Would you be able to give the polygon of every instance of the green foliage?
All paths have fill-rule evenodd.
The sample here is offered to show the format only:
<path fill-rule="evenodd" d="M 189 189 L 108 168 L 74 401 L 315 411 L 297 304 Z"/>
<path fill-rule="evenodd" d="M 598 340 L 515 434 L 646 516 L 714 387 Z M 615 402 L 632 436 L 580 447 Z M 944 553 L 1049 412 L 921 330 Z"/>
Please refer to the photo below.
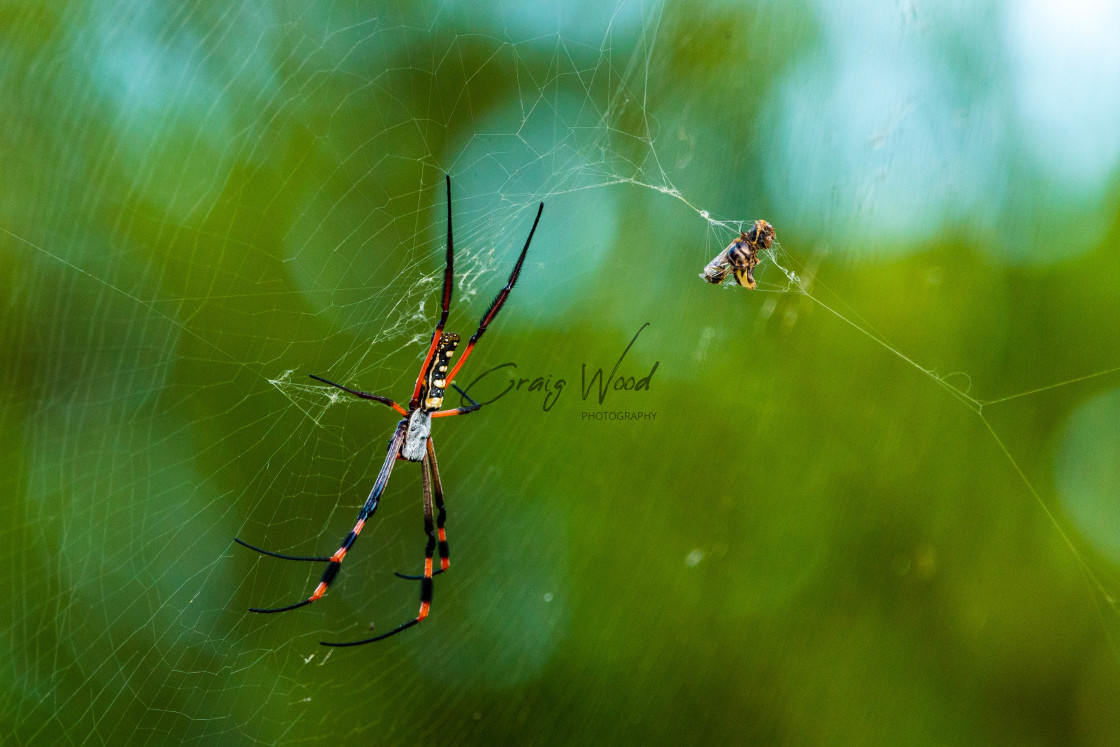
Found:
<path fill-rule="evenodd" d="M 1019 146 L 1023 132 L 994 132 L 974 109 L 978 14 L 968 23 L 903 18 L 898 47 L 924 50 L 960 117 L 960 133 L 932 138 L 991 156 L 961 185 L 953 150 L 905 145 L 929 112 L 903 106 L 897 133 L 862 131 L 858 99 L 826 148 L 792 125 L 838 94 L 819 75 L 830 72 L 828 22 L 807 4 L 620 6 L 555 13 L 454 3 L 425 11 L 350 3 L 152 4 L 102 2 L 7 3 L 0 18 L 0 558 L 0 737 L 20 743 L 283 742 L 1010 744 L 1106 744 L 1120 742 L 1116 548 L 1120 365 L 1114 177 L 1038 211 L 1060 187 Z M 432 618 L 386 643 L 330 653 L 316 642 L 364 637 L 414 616 L 417 589 L 391 572 L 416 572 L 423 551 L 419 470 L 404 462 L 326 599 L 284 616 L 252 616 L 244 610 L 305 598 L 321 570 L 249 554 L 233 536 L 282 552 L 314 555 L 334 550 L 370 487 L 397 416 L 386 408 L 343 398 L 306 378 L 311 373 L 406 401 L 438 306 L 446 170 L 454 177 L 458 285 L 449 329 L 469 336 L 516 254 L 540 198 L 547 204 L 521 282 L 462 375 L 463 383 L 507 361 L 529 382 L 471 416 L 435 422 L 454 566 L 437 580 Z M 758 269 L 759 291 L 705 285 L 696 275 L 748 219 L 773 222 L 781 245 Z M 611 367 L 646 322 L 618 373 L 650 380 L 648 390 L 584 396 L 584 376 Z M 873 140 L 855 161 L 835 156 L 850 128 Z M 889 194 L 914 171 L 933 174 L 930 194 Z M 550 410 L 535 378 L 566 382 Z M 645 420 L 595 420 L 609 412 L 656 413 Z"/>

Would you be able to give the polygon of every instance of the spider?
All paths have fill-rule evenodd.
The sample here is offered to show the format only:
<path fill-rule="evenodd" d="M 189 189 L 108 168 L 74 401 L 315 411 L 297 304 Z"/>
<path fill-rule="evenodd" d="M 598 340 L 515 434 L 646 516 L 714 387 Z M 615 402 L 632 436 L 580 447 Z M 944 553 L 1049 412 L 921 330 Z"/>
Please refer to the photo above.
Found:
<path fill-rule="evenodd" d="M 236 542 L 261 554 L 287 560 L 328 563 L 318 585 L 307 599 L 287 606 L 275 608 L 249 608 L 256 613 L 279 613 L 306 606 L 323 596 L 340 571 L 342 563 L 368 520 L 375 513 L 396 461 L 422 462 L 424 529 L 427 536 L 423 572 L 420 576 L 394 574 L 402 578 L 421 581 L 420 606 L 417 616 L 387 632 L 370 638 L 342 643 L 320 642 L 323 646 L 346 647 L 376 642 L 397 634 L 423 621 L 429 614 L 433 593 L 433 576 L 449 569 L 449 550 L 445 529 L 446 510 L 431 432 L 431 419 L 469 414 L 482 408 L 455 386 L 471 405 L 450 409 L 441 409 L 445 392 L 488 327 L 503 306 L 517 280 L 543 210 L 541 203 L 527 239 L 507 282 L 482 317 L 478 328 L 467 344 L 457 364 L 447 372 L 461 338 L 456 333 L 443 333 L 451 305 L 453 276 L 453 250 L 450 177 L 447 176 L 447 241 L 441 312 L 407 409 L 389 398 L 356 390 L 314 375 L 312 378 L 360 398 L 385 404 L 404 416 L 397 426 L 388 446 L 387 455 L 368 497 L 358 514 L 356 523 L 332 556 L 292 556 L 260 549 L 235 537 Z M 433 572 L 433 558 L 437 543 L 437 532 L 441 568 Z"/>

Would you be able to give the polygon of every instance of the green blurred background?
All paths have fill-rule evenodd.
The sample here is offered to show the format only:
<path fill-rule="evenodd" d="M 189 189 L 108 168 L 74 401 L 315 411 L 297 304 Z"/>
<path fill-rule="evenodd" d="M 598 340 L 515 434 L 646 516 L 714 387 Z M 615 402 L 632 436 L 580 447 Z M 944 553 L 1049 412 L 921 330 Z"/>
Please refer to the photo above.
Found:
<path fill-rule="evenodd" d="M 1120 298 L 1117 294 L 1120 15 L 1110 2 L 871 3 L 632 3 L 99 2 L 0 3 L 0 586 L 0 738 L 6 743 L 451 743 L 1120 744 L 1120 574 Z M 546 208 L 519 286 L 461 377 L 513 362 L 520 376 L 567 382 L 547 412 L 542 391 L 515 391 L 472 417 L 436 422 L 454 567 L 437 581 L 432 618 L 383 644 L 328 652 L 317 641 L 363 638 L 415 615 L 417 588 L 391 572 L 419 570 L 423 548 L 419 467 L 402 463 L 337 582 L 316 605 L 276 617 L 245 612 L 306 597 L 321 568 L 258 556 L 231 543 L 234 536 L 284 553 L 329 554 L 349 528 L 383 458 L 395 414 L 312 385 L 310 373 L 406 400 L 438 306 L 446 172 L 453 176 L 458 279 L 449 329 L 469 335 L 519 250 L 539 200 Z M 747 220 L 773 222 L 782 247 L 758 269 L 759 291 L 707 286 L 696 275 Z M 618 373 L 651 379 L 649 389 L 583 397 L 580 373 L 610 368 L 646 322 Z M 594 420 L 615 412 L 656 413 L 642 421 Z"/>

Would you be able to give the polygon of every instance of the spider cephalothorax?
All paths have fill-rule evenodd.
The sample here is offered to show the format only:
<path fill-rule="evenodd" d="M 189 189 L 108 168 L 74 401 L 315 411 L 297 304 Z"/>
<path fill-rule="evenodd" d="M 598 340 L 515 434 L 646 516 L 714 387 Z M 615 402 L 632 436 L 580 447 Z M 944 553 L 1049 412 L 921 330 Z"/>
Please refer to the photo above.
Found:
<path fill-rule="evenodd" d="M 396 461 L 403 460 L 422 463 L 423 502 L 426 541 L 423 574 L 419 576 L 397 575 L 403 578 L 421 580 L 420 611 L 416 617 L 383 634 L 357 641 L 342 643 L 321 642 L 328 646 L 354 646 L 381 640 L 417 624 L 428 616 L 433 592 L 433 576 L 449 568 L 449 552 L 445 530 L 446 512 L 431 433 L 431 419 L 476 412 L 482 406 L 460 392 L 471 406 L 441 410 L 445 392 L 479 340 L 508 297 L 518 277 L 543 210 L 541 203 L 529 235 L 505 286 L 491 304 L 454 367 L 450 364 L 460 341 L 458 334 L 442 332 L 450 311 L 453 279 L 453 245 L 450 178 L 447 176 L 447 241 L 441 314 L 434 331 L 407 409 L 389 398 L 352 389 L 313 375 L 312 378 L 361 398 L 386 404 L 403 416 L 391 438 L 385 460 L 354 526 L 333 555 L 328 557 L 293 556 L 266 551 L 235 538 L 238 543 L 263 554 L 289 560 L 328 563 L 319 583 L 309 598 L 288 606 L 268 609 L 250 608 L 253 612 L 269 613 L 282 612 L 310 604 L 323 596 L 341 569 L 341 564 L 369 518 L 374 514 Z M 433 571 L 433 558 L 438 543 L 440 558 L 440 569 Z"/>
<path fill-rule="evenodd" d="M 406 419 L 400 423 L 406 427 L 405 438 L 400 447 L 400 458 L 409 461 L 422 461 L 426 452 L 426 443 L 430 437 L 432 413 L 438 411 L 442 405 L 448 381 L 448 373 L 452 357 L 460 341 L 459 335 L 454 333 L 446 333 L 441 336 L 427 365 L 422 371 L 420 378 L 422 384 L 417 398 L 419 405 L 410 410 Z"/>
<path fill-rule="evenodd" d="M 441 408 L 446 387 L 448 371 L 450 366 L 451 360 L 460 341 L 460 335 L 453 333 L 445 333 L 440 338 L 434 354 L 426 370 L 422 375 L 424 382 L 420 394 L 422 409 L 431 412 Z"/>

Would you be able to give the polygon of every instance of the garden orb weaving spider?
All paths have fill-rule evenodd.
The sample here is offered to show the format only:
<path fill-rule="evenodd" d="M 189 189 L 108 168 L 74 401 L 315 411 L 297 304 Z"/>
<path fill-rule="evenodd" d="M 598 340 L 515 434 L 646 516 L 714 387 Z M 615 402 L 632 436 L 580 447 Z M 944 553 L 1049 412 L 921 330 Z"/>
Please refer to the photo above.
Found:
<path fill-rule="evenodd" d="M 543 210 L 542 202 L 523 248 L 505 286 L 482 317 L 478 328 L 467 344 L 457 364 L 447 372 L 461 337 L 456 334 L 443 332 L 450 311 L 453 279 L 453 250 L 450 176 L 446 178 L 447 202 L 447 240 L 441 316 L 436 326 L 407 410 L 390 398 L 351 389 L 312 374 L 312 378 L 361 398 L 379 402 L 391 407 L 403 416 L 390 441 L 387 455 L 368 497 L 358 514 L 357 521 L 334 554 L 328 557 L 293 556 L 267 551 L 235 538 L 236 542 L 261 554 L 288 560 L 328 563 L 319 583 L 309 598 L 288 606 L 268 609 L 250 608 L 255 613 L 278 613 L 302 607 L 321 598 L 340 571 L 342 562 L 370 517 L 374 514 L 396 461 L 402 460 L 422 463 L 424 526 L 427 537 L 423 572 L 421 576 L 395 575 L 421 581 L 420 608 L 416 617 L 383 634 L 371 638 L 343 643 L 320 642 L 326 646 L 355 646 L 382 640 L 417 624 L 428 616 L 433 596 L 433 575 L 449 569 L 449 551 L 445 530 L 446 513 L 431 433 L 431 419 L 466 414 L 477 411 L 482 406 L 472 401 L 470 406 L 441 410 L 444 394 L 479 340 L 505 303 L 518 277 Z M 437 531 L 441 568 L 433 573 L 433 558 L 437 543 Z"/>

